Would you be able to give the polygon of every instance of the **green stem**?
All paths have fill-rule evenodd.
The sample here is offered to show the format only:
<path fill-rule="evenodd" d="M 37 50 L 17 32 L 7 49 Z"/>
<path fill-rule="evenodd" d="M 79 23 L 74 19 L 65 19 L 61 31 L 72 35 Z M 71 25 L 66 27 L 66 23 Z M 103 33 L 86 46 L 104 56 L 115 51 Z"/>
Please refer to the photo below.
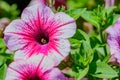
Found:
<path fill-rule="evenodd" d="M 120 66 L 119 69 L 118 76 L 119 74 L 118 78 L 120 79 Z"/>
<path fill-rule="evenodd" d="M 104 44 L 105 43 L 103 33 L 101 29 L 100 30 L 100 35 L 102 44 Z M 106 57 L 107 55 L 107 51 L 106 46 L 103 46 L 104 51 L 105 55 Z"/>

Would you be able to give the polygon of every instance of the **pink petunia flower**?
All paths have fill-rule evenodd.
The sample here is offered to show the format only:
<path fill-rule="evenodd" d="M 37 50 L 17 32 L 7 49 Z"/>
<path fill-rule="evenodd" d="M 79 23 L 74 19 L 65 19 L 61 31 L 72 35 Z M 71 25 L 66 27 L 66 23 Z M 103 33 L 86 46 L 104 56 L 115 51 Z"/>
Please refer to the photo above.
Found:
<path fill-rule="evenodd" d="M 14 62 L 10 64 L 7 70 L 7 72 L 5 80 L 75 80 L 71 78 L 70 79 L 64 76 L 64 75 L 58 68 L 54 68 L 54 65 L 53 60 L 52 62 L 49 58 L 42 56 L 44 55 L 39 55 L 37 56 L 33 56 L 30 58 L 24 61 L 25 60 L 19 60 Z"/>
<path fill-rule="evenodd" d="M 76 24 L 74 19 L 62 12 L 59 12 L 55 14 L 51 11 L 51 9 L 43 4 L 38 4 L 40 5 L 36 5 L 26 8 L 23 12 L 21 18 L 22 19 L 15 20 L 11 22 L 5 30 L 4 33 L 4 38 L 7 45 L 9 49 L 13 50 L 17 50 L 17 52 L 15 54 L 15 59 L 25 59 L 32 56 L 33 55 L 37 55 L 42 53 L 43 54 L 48 57 L 52 57 L 56 64 L 59 64 L 61 60 L 62 60 L 69 54 L 70 50 L 70 44 L 67 38 L 69 38 L 73 36 L 76 30 Z"/>
<path fill-rule="evenodd" d="M 31 0 L 28 6 L 34 5 L 40 3 L 42 3 L 46 5 L 47 4 L 46 0 Z"/>
<path fill-rule="evenodd" d="M 104 0 L 105 2 L 105 7 L 107 8 L 111 6 L 114 6 L 115 2 L 115 0 Z"/>
<path fill-rule="evenodd" d="M 62 6 L 64 6 L 66 10 L 68 8 L 67 5 L 67 4 L 66 0 L 31 0 L 30 4 L 28 5 L 35 5 L 33 4 L 43 3 L 51 7 L 54 7 L 57 11 L 58 8 L 62 8 Z"/>
<path fill-rule="evenodd" d="M 107 42 L 110 48 L 110 50 L 111 56 L 110 61 L 113 61 L 117 63 L 118 64 L 120 64 L 120 17 L 114 26 L 110 26 L 110 27 L 106 29 L 106 31 L 108 34 Z"/>
<path fill-rule="evenodd" d="M 54 6 L 56 10 L 60 7 L 60 9 L 63 5 L 64 6 L 66 10 L 68 7 L 67 8 L 67 4 L 66 0 L 55 0 Z"/>

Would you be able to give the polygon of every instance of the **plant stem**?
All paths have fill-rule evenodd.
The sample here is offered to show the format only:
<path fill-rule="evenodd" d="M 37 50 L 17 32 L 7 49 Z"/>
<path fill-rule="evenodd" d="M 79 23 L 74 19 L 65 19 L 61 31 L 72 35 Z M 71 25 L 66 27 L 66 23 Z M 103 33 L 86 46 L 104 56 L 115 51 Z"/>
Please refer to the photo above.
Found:
<path fill-rule="evenodd" d="M 104 36 L 102 30 L 100 28 L 100 35 L 102 44 L 104 44 L 105 43 L 104 38 Z M 107 52 L 106 45 L 104 46 L 103 47 L 105 55 L 106 56 L 107 56 Z"/>
<path fill-rule="evenodd" d="M 120 79 L 120 66 L 119 69 L 118 76 L 119 74 L 118 78 Z"/>

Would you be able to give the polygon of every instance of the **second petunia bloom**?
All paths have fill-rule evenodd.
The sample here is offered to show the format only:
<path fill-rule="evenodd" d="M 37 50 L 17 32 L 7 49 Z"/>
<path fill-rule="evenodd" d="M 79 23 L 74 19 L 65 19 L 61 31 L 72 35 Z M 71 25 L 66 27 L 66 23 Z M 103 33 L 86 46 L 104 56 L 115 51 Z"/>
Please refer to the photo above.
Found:
<path fill-rule="evenodd" d="M 61 59 L 62 60 L 69 54 L 70 50 L 70 44 L 67 38 L 69 38 L 73 36 L 76 30 L 76 24 L 74 19 L 62 12 L 59 12 L 55 14 L 51 11 L 51 9 L 44 4 L 41 3 L 40 5 L 40 3 L 33 6 L 29 7 L 28 7 L 24 10 L 21 16 L 21 19 L 15 20 L 10 23 L 7 27 L 4 32 L 4 38 L 7 45 L 9 49 L 14 50 L 16 50 L 15 57 L 15 59 L 25 59 L 34 55 L 43 54 L 49 58 L 49 57 L 53 59 L 53 62 L 54 60 L 56 64 L 60 63 Z"/>
<path fill-rule="evenodd" d="M 111 57 L 109 62 L 113 62 L 119 66 L 120 66 L 120 17 L 115 24 L 114 26 L 110 26 L 110 27 L 106 29 L 106 31 L 108 34 L 107 42 L 110 48 Z"/>
<path fill-rule="evenodd" d="M 7 70 L 7 72 L 5 80 L 74 80 L 74 78 L 69 78 L 65 77 L 63 73 L 57 68 L 54 67 L 54 65 L 53 61 L 52 61 L 46 57 L 45 57 L 42 55 L 36 55 L 38 56 L 33 56 L 26 60 L 19 60 L 14 62 L 10 64 Z"/>

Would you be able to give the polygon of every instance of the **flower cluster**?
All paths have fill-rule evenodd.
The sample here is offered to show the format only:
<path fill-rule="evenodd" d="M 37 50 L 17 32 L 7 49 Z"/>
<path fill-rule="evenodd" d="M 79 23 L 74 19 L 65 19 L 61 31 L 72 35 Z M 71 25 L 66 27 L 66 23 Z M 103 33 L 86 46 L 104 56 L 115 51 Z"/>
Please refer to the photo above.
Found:
<path fill-rule="evenodd" d="M 4 80 L 69 80 L 69 79 L 65 77 L 59 69 L 55 68 L 69 53 L 70 51 L 70 44 L 67 38 L 69 38 L 73 36 L 76 30 L 76 24 L 74 20 L 74 19 L 62 12 L 59 12 L 55 14 L 51 11 L 51 9 L 44 4 L 43 3 L 39 3 L 25 9 L 22 14 L 20 19 L 15 20 L 10 23 L 7 27 L 4 32 L 4 36 L 5 42 L 10 50 L 14 50 L 15 51 L 14 62 L 10 64 L 8 69 L 7 72 L 6 79 Z"/>

